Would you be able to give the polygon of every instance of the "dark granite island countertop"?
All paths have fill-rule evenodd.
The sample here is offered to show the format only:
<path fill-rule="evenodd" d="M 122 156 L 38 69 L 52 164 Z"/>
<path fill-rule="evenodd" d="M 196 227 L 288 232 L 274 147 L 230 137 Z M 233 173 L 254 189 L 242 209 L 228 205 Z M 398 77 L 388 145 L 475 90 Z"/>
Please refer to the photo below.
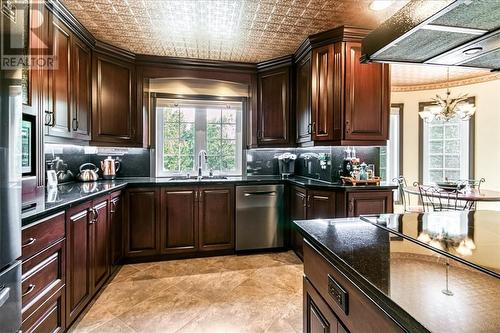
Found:
<path fill-rule="evenodd" d="M 366 222 L 359 218 L 323 220 L 307 220 L 294 222 L 305 239 L 333 265 L 344 274 L 370 299 L 406 332 L 500 332 L 500 279 L 491 273 L 494 263 L 488 260 L 497 261 L 500 249 L 493 239 L 500 240 L 500 219 L 495 220 L 497 226 L 492 226 L 490 219 L 500 216 L 500 212 L 477 212 L 474 220 L 475 232 L 472 238 L 475 247 L 472 251 L 481 255 L 481 261 L 464 256 L 460 259 L 451 251 L 446 254 L 424 246 L 412 237 L 382 225 Z M 448 290 L 452 291 L 452 296 L 445 295 L 442 291 L 446 289 L 446 269 L 448 263 L 449 281 Z M 431 213 L 435 218 L 439 219 L 439 213 Z M 411 222 L 406 222 L 405 230 L 411 226 Z M 406 216 L 407 221 L 416 218 L 413 216 Z M 481 230 L 481 223 L 489 225 Z M 385 219 L 392 214 L 384 215 Z M 485 269 L 478 269 L 478 265 Z"/>
<path fill-rule="evenodd" d="M 22 213 L 23 225 L 27 225 L 38 219 L 68 208 L 108 193 L 130 187 L 201 185 L 222 185 L 226 184 L 239 185 L 274 184 L 291 184 L 308 188 L 320 188 L 332 190 L 347 191 L 372 190 L 391 190 L 397 187 L 389 183 L 383 183 L 377 186 L 352 186 L 300 177 L 295 177 L 284 179 L 279 176 L 230 176 L 225 179 L 204 179 L 200 181 L 193 179 L 179 179 L 144 177 L 137 177 L 121 178 L 111 181 L 101 181 L 85 183 L 77 182 L 62 184 L 52 189 L 42 189 L 37 193 L 24 202 L 25 206 Z"/>

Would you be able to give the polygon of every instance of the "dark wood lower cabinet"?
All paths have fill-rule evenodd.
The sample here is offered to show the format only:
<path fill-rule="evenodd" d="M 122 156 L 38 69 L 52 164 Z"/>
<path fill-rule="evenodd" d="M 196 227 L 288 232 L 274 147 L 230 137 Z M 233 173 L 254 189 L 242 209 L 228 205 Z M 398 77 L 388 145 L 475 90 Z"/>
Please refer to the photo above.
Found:
<path fill-rule="evenodd" d="M 307 218 L 307 193 L 306 189 L 295 186 L 292 186 L 290 192 L 290 221 L 299 220 L 303 220 Z M 303 238 L 300 233 L 296 229 L 296 227 L 292 224 L 290 229 L 290 243 L 292 248 L 299 258 L 303 259 Z"/>
<path fill-rule="evenodd" d="M 304 333 L 333 333 L 346 332 L 338 320 L 334 313 L 308 280 L 305 276 L 303 279 L 304 315 L 303 330 Z"/>
<path fill-rule="evenodd" d="M 66 290 L 67 302 L 66 315 L 68 324 L 74 321 L 90 300 L 92 295 L 91 284 L 91 255 L 90 232 L 90 210 L 92 206 L 92 202 L 88 202 L 70 209 L 67 212 L 67 231 Z"/>
<path fill-rule="evenodd" d="M 21 328 L 22 332 L 27 333 L 55 333 L 64 332 L 66 328 L 65 303 L 65 288 L 61 287 L 46 300 L 33 314 L 23 321 Z"/>
<path fill-rule="evenodd" d="M 201 187 L 199 190 L 199 206 L 198 210 L 199 218 L 199 251 L 205 251 L 228 250 L 234 249 L 235 243 L 235 227 L 234 214 L 235 202 L 234 187 Z"/>
<path fill-rule="evenodd" d="M 92 209 L 93 215 L 93 219 L 90 223 L 91 231 L 91 258 L 92 266 L 91 264 L 92 278 L 92 290 L 95 291 L 101 287 L 107 279 L 109 275 L 109 238 L 108 215 L 109 202 L 107 197 L 100 201 L 95 201 Z"/>
<path fill-rule="evenodd" d="M 307 219 L 331 218 L 335 218 L 335 191 L 313 190 L 307 190 Z"/>
<path fill-rule="evenodd" d="M 393 191 L 356 191 L 347 193 L 347 217 L 353 217 L 370 214 L 374 214 L 393 213 Z"/>
<path fill-rule="evenodd" d="M 197 208 L 198 192 L 197 188 L 187 187 L 181 187 L 177 188 L 164 188 L 162 191 L 161 207 L 162 212 L 161 233 L 161 252 L 166 254 L 183 253 L 190 253 L 198 251 L 198 213 Z"/>
<path fill-rule="evenodd" d="M 122 225 L 123 221 L 122 219 L 123 215 L 122 194 L 121 192 L 116 192 L 111 195 L 110 204 L 110 218 L 109 223 L 111 243 L 111 263 L 110 261 L 112 272 L 117 268 L 120 262 L 123 255 L 123 242 Z"/>
<path fill-rule="evenodd" d="M 153 187 L 147 188 L 132 188 L 127 191 L 125 197 L 125 207 L 124 240 L 125 251 L 124 255 L 127 257 L 135 257 L 155 255 L 159 253 L 160 239 L 159 223 L 160 213 L 160 190 Z"/>

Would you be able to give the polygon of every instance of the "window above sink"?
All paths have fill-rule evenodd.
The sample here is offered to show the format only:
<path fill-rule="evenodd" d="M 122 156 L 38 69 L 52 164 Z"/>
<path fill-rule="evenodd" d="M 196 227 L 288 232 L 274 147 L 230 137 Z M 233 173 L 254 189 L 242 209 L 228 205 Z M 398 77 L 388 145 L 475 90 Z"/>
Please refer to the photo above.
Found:
<path fill-rule="evenodd" d="M 172 177 L 172 180 L 182 180 L 197 179 L 199 163 L 197 158 L 201 150 L 207 152 L 206 163 L 203 163 L 203 176 L 207 179 L 222 179 L 223 175 L 242 175 L 242 132 L 243 102 L 241 98 L 229 98 L 225 100 L 213 100 L 209 97 L 203 98 L 194 96 L 192 100 L 175 98 L 167 94 L 155 94 L 154 98 L 156 113 L 156 177 Z M 210 172 L 216 177 L 208 177 Z"/>

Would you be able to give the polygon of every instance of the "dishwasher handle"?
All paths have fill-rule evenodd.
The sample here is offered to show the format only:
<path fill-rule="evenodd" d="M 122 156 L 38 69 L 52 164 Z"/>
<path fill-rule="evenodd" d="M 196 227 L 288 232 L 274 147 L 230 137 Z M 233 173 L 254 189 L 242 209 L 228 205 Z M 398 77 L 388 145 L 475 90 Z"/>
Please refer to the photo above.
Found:
<path fill-rule="evenodd" d="M 244 192 L 244 196 L 247 197 L 256 195 L 255 196 L 265 195 L 272 196 L 276 196 L 277 192 L 275 191 L 255 191 L 251 192 Z"/>

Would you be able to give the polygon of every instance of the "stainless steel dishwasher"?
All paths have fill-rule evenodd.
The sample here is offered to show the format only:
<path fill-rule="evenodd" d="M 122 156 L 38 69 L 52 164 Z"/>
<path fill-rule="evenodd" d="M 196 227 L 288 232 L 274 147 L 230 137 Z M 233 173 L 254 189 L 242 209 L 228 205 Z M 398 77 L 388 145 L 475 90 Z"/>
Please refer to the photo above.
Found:
<path fill-rule="evenodd" d="M 236 251 L 247 250 L 277 248 L 283 247 L 284 231 L 284 185 L 258 185 L 254 186 L 236 186 Z"/>

